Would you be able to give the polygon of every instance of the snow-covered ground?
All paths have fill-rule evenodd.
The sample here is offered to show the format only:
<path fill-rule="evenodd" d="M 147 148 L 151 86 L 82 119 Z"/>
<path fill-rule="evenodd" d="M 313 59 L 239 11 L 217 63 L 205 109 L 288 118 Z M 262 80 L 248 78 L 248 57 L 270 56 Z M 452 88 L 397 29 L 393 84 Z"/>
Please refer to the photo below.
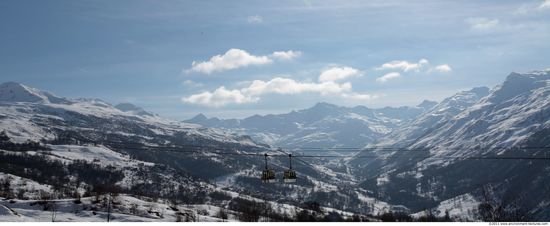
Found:
<path fill-rule="evenodd" d="M 64 161 L 84 160 L 90 162 L 94 162 L 101 165 L 106 166 L 108 165 L 122 167 L 135 167 L 141 164 L 144 165 L 151 166 L 155 165 L 152 163 L 136 160 L 131 160 L 129 156 L 116 152 L 107 148 L 103 146 L 90 146 L 68 145 L 50 145 L 46 146 L 53 150 L 48 151 L 49 155 L 57 157 L 61 160 Z"/>
<path fill-rule="evenodd" d="M 81 203 L 76 203 L 74 199 L 49 200 L 46 205 L 36 200 L 0 200 L 0 221 L 9 222 L 29 221 L 48 222 L 54 221 L 65 222 L 102 222 L 107 221 L 108 207 L 103 200 L 96 204 L 93 197 L 81 198 Z M 117 222 L 149 222 L 153 221 L 170 222 L 190 220 L 190 221 L 215 222 L 227 221 L 216 216 L 220 208 L 209 205 L 173 205 L 167 204 L 161 201 L 157 202 L 147 201 L 124 195 L 119 195 L 112 200 L 110 221 Z M 235 221 L 236 217 L 229 210 L 225 210 L 228 214 L 229 221 Z"/>
<path fill-rule="evenodd" d="M 432 214 L 433 214 L 437 217 L 444 217 L 447 211 L 452 220 L 458 221 L 475 221 L 475 214 L 478 207 L 480 203 L 478 199 L 468 193 L 468 194 L 461 195 L 444 201 L 440 202 L 438 206 L 432 210 Z M 422 211 L 417 213 L 412 214 L 412 216 L 417 218 L 426 215 L 426 211 Z"/>
<path fill-rule="evenodd" d="M 19 195 L 23 195 L 22 192 L 24 192 L 24 196 L 27 197 L 37 199 L 40 197 L 41 193 L 45 192 L 49 193 L 52 191 L 52 187 L 49 185 L 41 184 L 33 180 L 6 173 L 0 172 L 0 180 L 6 181 L 6 180 L 10 182 L 10 189 L 13 194 Z"/>
<path fill-rule="evenodd" d="M 364 204 L 365 205 L 370 205 L 372 213 L 370 214 L 376 215 L 386 213 L 390 211 L 391 209 L 391 205 L 387 203 L 365 195 L 366 191 L 365 191 L 361 189 L 362 192 L 356 191 L 357 196 Z"/>

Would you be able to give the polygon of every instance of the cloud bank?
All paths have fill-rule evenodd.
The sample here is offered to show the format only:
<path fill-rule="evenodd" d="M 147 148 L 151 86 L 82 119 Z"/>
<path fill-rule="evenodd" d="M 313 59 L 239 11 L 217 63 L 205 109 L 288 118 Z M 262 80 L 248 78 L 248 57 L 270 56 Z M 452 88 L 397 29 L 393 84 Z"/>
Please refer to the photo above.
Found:
<path fill-rule="evenodd" d="M 235 69 L 252 65 L 260 65 L 269 64 L 276 60 L 290 60 L 295 58 L 301 55 L 301 52 L 292 50 L 286 51 L 276 51 L 270 55 L 260 56 L 256 56 L 251 54 L 244 50 L 232 48 L 222 55 L 216 55 L 212 57 L 207 61 L 199 62 L 193 61 L 191 68 L 187 70 L 188 73 L 193 72 L 208 74 Z"/>
<path fill-rule="evenodd" d="M 263 95 L 272 94 L 290 95 L 304 93 L 317 93 L 321 95 L 333 95 L 358 100 L 369 100 L 377 97 L 373 95 L 356 93 L 352 91 L 352 86 L 350 82 L 336 82 L 336 80 L 340 80 L 351 76 L 358 73 L 358 70 L 348 67 L 340 68 L 336 67 L 323 71 L 319 77 L 319 82 L 301 82 L 290 78 L 276 77 L 268 81 L 256 80 L 252 81 L 248 86 L 240 89 L 235 89 L 229 90 L 222 86 L 213 91 L 207 91 L 182 98 L 183 103 L 195 104 L 210 107 L 219 107 L 231 104 L 238 104 L 253 103 L 259 101 Z"/>

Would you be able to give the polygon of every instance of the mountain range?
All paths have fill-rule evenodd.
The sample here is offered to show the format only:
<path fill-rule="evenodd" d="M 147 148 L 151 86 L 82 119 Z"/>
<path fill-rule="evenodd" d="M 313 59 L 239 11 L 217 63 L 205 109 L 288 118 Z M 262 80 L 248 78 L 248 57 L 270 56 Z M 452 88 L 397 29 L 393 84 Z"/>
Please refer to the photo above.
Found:
<path fill-rule="evenodd" d="M 246 211 L 243 204 L 264 200 L 273 211 L 272 218 L 288 215 L 294 210 L 310 208 L 313 201 L 328 215 L 331 210 L 343 215 L 361 214 L 364 218 L 391 211 L 398 211 L 417 217 L 428 214 L 443 217 L 446 211 L 455 220 L 488 220 L 480 208 L 495 208 L 514 216 L 528 217 L 532 220 L 550 220 L 550 166 L 548 162 L 550 147 L 550 70 L 509 74 L 503 83 L 493 88 L 479 87 L 457 93 L 439 102 L 425 101 L 416 106 L 373 108 L 363 106 L 345 107 L 321 102 L 310 108 L 282 114 L 256 115 L 242 119 L 227 119 L 209 118 L 201 114 L 183 122 L 167 119 L 129 103 L 114 105 L 98 99 L 66 98 L 13 82 L 0 84 L 0 149 L 1 181 L 25 181 L 0 190 L 0 195 L 12 197 L 19 190 L 26 191 L 12 203 L 2 200 L 0 212 L 10 213 L 10 219 L 27 219 L 9 210 L 15 208 L 26 214 L 26 205 L 16 205 L 26 199 L 37 200 L 46 192 L 61 194 L 60 198 L 86 196 L 90 205 L 95 205 L 91 197 L 107 185 L 106 181 L 119 187 L 129 205 L 146 202 L 155 202 L 153 198 L 176 201 L 171 208 L 175 218 L 184 210 L 198 213 L 198 208 L 178 207 L 177 203 L 203 204 L 233 211 L 236 218 Z M 263 153 L 269 153 L 268 167 L 280 172 L 288 168 L 287 154 L 294 153 L 293 169 L 297 171 L 300 180 L 294 185 L 260 183 L 259 174 L 266 167 Z M 300 157 L 307 148 L 319 148 L 315 154 L 326 153 L 323 157 Z M 137 215 L 120 207 L 118 214 Z M 138 216 L 154 217 L 151 211 Z"/>
<path fill-rule="evenodd" d="M 198 124 L 207 127 L 219 128 L 233 133 L 250 135 L 253 139 L 270 145 L 288 148 L 319 147 L 331 148 L 346 147 L 363 147 L 374 143 L 379 139 L 389 134 L 394 130 L 410 122 L 426 111 L 432 108 L 437 103 L 427 100 L 414 107 L 388 107 L 377 109 L 368 108 L 364 106 L 348 107 L 343 107 L 328 103 L 322 102 L 310 108 L 277 115 L 256 115 L 242 119 L 228 119 L 208 118 L 202 114 L 183 122 Z"/>
<path fill-rule="evenodd" d="M 386 201 L 390 199 L 408 206 L 416 206 L 431 205 L 435 202 L 472 195 L 485 202 L 491 202 L 486 194 L 492 194 L 491 200 L 499 203 L 500 208 L 509 209 L 518 214 L 529 215 L 539 219 L 547 219 L 550 208 L 549 172 L 550 130 L 550 70 L 525 73 L 511 73 L 502 84 L 488 90 L 479 88 L 457 94 L 446 99 L 406 126 L 397 130 L 391 135 L 381 140 L 378 146 L 408 147 L 397 151 L 376 150 L 371 153 L 358 153 L 349 163 L 364 180 L 361 186 L 374 192 L 376 197 Z M 361 157 L 374 154 L 379 157 L 366 160 Z"/>
<path fill-rule="evenodd" d="M 248 205 L 262 203 L 274 211 L 272 217 L 290 215 L 292 211 L 303 209 L 304 200 L 315 200 L 321 209 L 327 209 L 351 216 L 358 211 L 373 214 L 389 211 L 392 206 L 369 197 L 364 191 L 338 186 L 350 183 L 333 177 L 333 171 L 305 161 L 295 161 L 292 166 L 301 179 L 292 186 L 280 183 L 265 184 L 260 181 L 261 170 L 265 168 L 263 154 L 268 152 L 286 157 L 286 153 L 274 151 L 267 146 L 246 136 L 237 135 L 218 129 L 163 118 L 129 103 L 114 105 L 98 99 L 76 98 L 65 98 L 18 83 L 9 82 L 0 84 L 0 183 L 7 184 L 7 188 L 0 189 L 0 196 L 8 198 L 0 203 L 0 220 L 5 210 L 11 221 L 37 220 L 34 216 L 48 215 L 36 208 L 17 204 L 26 200 L 40 200 L 45 194 L 64 199 L 84 196 L 89 207 L 105 211 L 106 206 L 92 200 L 91 196 L 104 196 L 104 191 L 117 187 L 117 192 L 122 192 L 126 207 L 116 210 L 129 219 L 159 218 L 147 205 L 164 206 L 155 199 L 172 200 L 170 219 L 177 219 L 178 215 L 193 216 L 202 211 L 205 205 L 233 213 L 233 219 L 244 218 L 245 211 L 257 211 L 248 209 Z M 269 158 L 269 167 L 279 173 L 288 168 L 288 158 Z M 140 214 L 127 212 L 133 204 L 144 211 Z M 75 219 L 86 221 L 96 219 L 91 215 Z M 196 204 L 197 207 L 182 207 L 181 203 Z M 76 218 L 69 213 L 65 213 L 65 220 Z M 212 221 L 217 219 L 216 213 L 212 213 Z M 63 205 L 72 206 L 76 205 L 70 202 Z M 284 208 L 276 207 L 284 204 Z"/>
<path fill-rule="evenodd" d="M 346 166 L 363 188 L 373 193 L 374 197 L 393 204 L 403 204 L 415 211 L 462 197 L 475 197 L 479 202 L 487 192 L 492 192 L 505 208 L 515 209 L 511 203 L 521 202 L 532 215 L 541 218 L 548 218 L 550 200 L 541 197 L 550 197 L 548 154 L 550 149 L 550 69 L 525 73 L 510 73 L 503 83 L 493 88 L 479 87 L 457 93 L 437 103 L 426 101 L 415 107 L 371 109 L 361 106 L 350 108 L 324 103 L 320 103 L 311 108 L 279 115 L 254 116 L 240 120 L 234 119 L 222 120 L 201 115 L 186 121 L 248 135 L 259 141 L 300 151 L 311 147 L 325 149 L 344 147 L 366 147 L 366 149 L 357 148 L 350 158 L 337 164 Z"/>

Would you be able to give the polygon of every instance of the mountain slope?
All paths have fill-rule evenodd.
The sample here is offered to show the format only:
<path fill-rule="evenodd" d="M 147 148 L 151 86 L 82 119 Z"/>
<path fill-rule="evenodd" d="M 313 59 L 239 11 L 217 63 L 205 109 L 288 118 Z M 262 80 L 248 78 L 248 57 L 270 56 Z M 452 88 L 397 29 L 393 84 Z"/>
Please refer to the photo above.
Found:
<path fill-rule="evenodd" d="M 154 114 L 146 111 L 142 108 L 134 105 L 130 103 L 120 103 L 122 104 L 118 104 L 115 106 L 113 106 L 121 111 L 137 115 L 144 116 L 155 116 Z"/>
<path fill-rule="evenodd" d="M 0 85 L 0 101 L 21 102 L 44 103 L 51 103 L 66 104 L 71 103 L 68 99 L 58 97 L 50 93 L 38 90 L 18 83 L 12 82 L 7 82 Z"/>
<path fill-rule="evenodd" d="M 485 87 L 479 87 L 466 91 L 462 91 L 450 97 L 446 98 L 439 103 L 433 106 L 414 120 L 407 124 L 406 124 L 395 130 L 376 145 L 380 146 L 394 146 L 398 147 L 402 146 L 406 146 L 412 143 L 435 128 L 451 119 L 476 103 L 482 98 L 489 94 L 489 88 Z"/>
<path fill-rule="evenodd" d="M 286 153 L 275 152 L 245 136 L 231 134 L 219 129 L 207 128 L 198 125 L 165 119 L 153 114 L 144 114 L 139 107 L 126 105 L 116 107 L 99 99 L 75 99 L 61 98 L 60 102 L 51 94 L 19 84 L 8 83 L 0 101 L 0 159 L 1 171 L 16 176 L 29 179 L 36 178 L 41 185 L 61 188 L 63 197 L 68 197 L 81 185 L 88 188 L 86 195 L 95 194 L 93 190 L 103 190 L 102 175 L 113 172 L 112 176 L 105 176 L 104 181 L 118 185 L 124 193 L 151 198 L 161 198 L 187 203 L 203 203 L 210 201 L 220 205 L 227 205 L 229 201 L 237 202 L 235 198 L 221 195 L 210 197 L 211 193 L 221 190 L 235 192 L 235 196 L 254 197 L 292 206 L 300 206 L 304 200 L 315 200 L 324 206 L 376 214 L 392 207 L 370 197 L 363 191 L 347 186 L 350 182 L 331 177 L 331 171 L 326 172 L 312 164 L 305 161 L 292 162 L 299 177 L 298 182 L 291 186 L 284 184 L 263 184 L 259 179 L 261 170 L 265 167 L 262 154 L 268 152 L 281 155 L 269 159 L 269 167 L 280 173 L 289 167 Z M 14 87 L 22 91 L 22 95 L 13 95 Z"/>
<path fill-rule="evenodd" d="M 374 174 L 379 176 L 372 178 L 366 178 L 362 184 L 365 189 L 373 190 L 383 200 L 391 199 L 393 204 L 403 204 L 413 209 L 419 210 L 437 205 L 439 201 L 469 194 L 476 196 L 479 201 L 488 190 L 496 200 L 502 200 L 504 207 L 516 211 L 513 203 L 521 203 L 521 207 L 530 212 L 527 216 L 537 219 L 547 219 L 543 212 L 548 211 L 550 200 L 540 197 L 550 197 L 550 190 L 546 189 L 550 180 L 548 160 L 530 159 L 547 157 L 548 149 L 535 147 L 550 147 L 550 140 L 544 138 L 550 132 L 550 70 L 526 73 L 513 73 L 508 76 L 503 84 L 491 90 L 489 94 L 467 107 L 459 111 L 453 116 L 436 123 L 422 135 L 410 140 L 410 128 L 405 128 L 405 134 L 397 137 L 403 140 L 393 140 L 394 144 L 408 144 L 409 149 L 426 150 L 425 152 L 396 152 L 388 153 L 378 152 L 380 159 L 367 161 L 357 158 L 351 161 L 361 168 L 357 173 L 364 172 L 383 166 L 385 169 Z M 422 125 L 422 120 L 418 120 L 412 125 Z M 491 159 L 505 156 L 510 159 Z M 470 157 L 483 159 L 471 160 Z"/>
<path fill-rule="evenodd" d="M 514 73 L 510 74 L 504 83 L 492 91 L 490 95 L 482 99 L 450 120 L 440 126 L 430 134 L 423 137 L 416 142 L 412 147 L 439 147 L 453 149 L 485 147 L 483 148 L 516 146 L 526 141 L 531 135 L 550 126 L 550 91 L 550 71 L 539 71 L 524 74 Z"/>

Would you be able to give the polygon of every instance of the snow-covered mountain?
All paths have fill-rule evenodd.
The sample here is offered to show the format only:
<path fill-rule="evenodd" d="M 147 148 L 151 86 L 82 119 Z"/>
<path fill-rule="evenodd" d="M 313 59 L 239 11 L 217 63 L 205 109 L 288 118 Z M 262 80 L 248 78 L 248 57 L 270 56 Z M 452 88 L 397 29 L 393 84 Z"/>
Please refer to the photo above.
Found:
<path fill-rule="evenodd" d="M 43 195 L 54 196 L 63 199 L 85 196 L 89 197 L 116 186 L 126 199 L 146 197 L 148 203 L 157 198 L 188 204 L 205 204 L 232 209 L 234 215 L 239 215 L 238 209 L 249 205 L 250 200 L 269 200 L 274 209 L 278 205 L 278 214 L 290 214 L 294 208 L 300 208 L 304 200 L 314 200 L 331 211 L 353 210 L 373 214 L 390 211 L 391 206 L 368 196 L 364 190 L 356 190 L 350 185 L 355 182 L 331 177 L 338 174 L 330 169 L 303 161 L 297 161 L 292 164 L 300 179 L 292 186 L 281 184 L 264 184 L 260 182 L 259 175 L 265 166 L 261 154 L 272 150 L 246 136 L 232 134 L 219 129 L 166 119 L 130 104 L 114 106 L 102 100 L 81 98 L 77 99 L 64 98 L 20 84 L 11 82 L 0 85 L 0 173 L 0 182 L 10 181 L 8 191 L 0 190 L 0 196 L 18 200 L 27 199 L 41 199 Z M 1 210 L 18 220 L 28 220 L 31 215 L 42 216 L 36 209 L 4 202 Z M 288 159 L 276 157 L 269 160 L 269 167 L 279 172 L 288 168 Z M 87 197 L 87 208 L 106 209 Z M 36 188 L 12 183 L 14 178 L 27 184 L 37 184 Z M 56 200 L 66 208 L 77 208 L 62 200 Z M 65 211 L 65 218 L 84 219 L 72 216 Z M 120 214 L 129 214 L 122 207 Z M 285 152 L 275 153 L 285 157 Z M 152 217 L 150 212 L 142 216 Z M 16 211 L 23 211 L 18 217 Z"/>
<path fill-rule="evenodd" d="M 393 131 L 387 136 L 380 140 L 377 144 L 379 146 L 395 146 L 399 147 L 406 146 L 427 133 L 441 124 L 446 122 L 457 115 L 461 112 L 475 104 L 478 101 L 489 94 L 489 88 L 485 87 L 479 87 L 466 91 L 462 91 L 450 97 L 446 98 L 439 103 L 426 109 L 428 109 L 417 118 Z"/>
<path fill-rule="evenodd" d="M 373 109 L 362 106 L 351 107 L 343 107 L 327 103 L 319 103 L 310 108 L 284 114 L 256 115 L 242 119 L 228 119 L 208 118 L 202 114 L 184 122 L 199 124 L 208 127 L 220 128 L 234 133 L 250 135 L 254 139 L 271 145 L 290 148 L 311 147 L 322 147 L 326 148 L 339 147 L 363 147 L 376 142 L 377 140 L 403 125 L 408 123 L 427 110 L 433 107 L 435 102 L 426 101 L 415 107 L 388 107 L 377 109 Z"/>
<path fill-rule="evenodd" d="M 108 133 L 138 137 L 145 141 L 152 138 L 156 135 L 161 136 L 171 136 L 181 132 L 194 139 L 214 140 L 219 142 L 249 145 L 257 145 L 251 140 L 246 141 L 241 137 L 225 133 L 220 130 L 205 128 L 192 124 L 179 122 L 162 118 L 147 112 L 140 108 L 127 104 L 119 105 L 115 107 L 108 103 L 97 99 L 71 99 L 58 97 L 52 94 L 22 85 L 17 83 L 9 82 L 0 85 L 0 126 L 11 138 L 20 141 L 30 140 L 37 141 L 42 139 L 49 140 L 56 138 L 60 132 L 74 131 L 80 133 L 87 133 L 91 136 L 98 136 L 97 133 Z"/>
<path fill-rule="evenodd" d="M 521 201 L 522 211 L 528 211 L 530 216 L 537 219 L 547 219 L 550 208 L 550 190 L 544 188 L 550 180 L 550 165 L 547 160 L 550 142 L 547 137 L 550 133 L 550 70 L 525 73 L 511 73 L 502 84 L 489 91 L 485 88 L 476 88 L 448 98 L 409 124 L 397 130 L 381 143 L 415 151 L 397 151 L 389 152 L 381 150 L 369 153 L 360 153 L 349 163 L 357 168 L 356 174 L 363 175 L 364 181 L 362 185 L 365 189 L 372 190 L 384 200 L 402 204 L 414 209 L 437 205 L 446 205 L 441 201 L 460 196 L 474 195 L 478 201 L 489 191 L 502 206 L 517 211 Z M 378 155 L 377 159 L 368 159 L 360 157 L 374 154 Z M 503 157 L 512 159 L 490 159 Z"/>
<path fill-rule="evenodd" d="M 480 87 L 460 92 L 438 103 L 425 101 L 415 107 L 408 107 L 371 109 L 363 106 L 343 107 L 322 102 L 310 108 L 284 114 L 256 115 L 243 119 L 226 119 L 208 118 L 201 114 L 185 122 L 179 122 L 163 118 L 131 104 L 114 105 L 97 99 L 74 99 L 64 98 L 16 83 L 0 84 L 0 173 L 0 184 L 7 180 L 18 181 L 8 194 L 0 185 L 0 195 L 11 194 L 11 201 L 17 190 L 25 190 L 16 203 L 0 202 L 0 214 L 9 215 L 10 219 L 27 219 L 27 215 L 45 217 L 34 207 L 28 207 L 23 199 L 40 199 L 41 194 L 61 191 L 67 198 L 72 190 L 84 195 L 88 208 L 101 208 L 93 200 L 100 177 L 122 187 L 121 203 L 129 207 L 119 209 L 115 215 L 121 219 L 139 219 L 159 217 L 153 209 L 136 217 L 126 210 L 132 205 L 138 205 L 137 209 L 147 209 L 155 197 L 189 204 L 185 206 L 170 205 L 170 220 L 187 211 L 196 212 L 201 208 L 225 209 L 232 214 L 234 220 L 242 216 L 238 209 L 258 205 L 250 200 L 266 199 L 275 210 L 272 220 L 303 207 L 301 201 L 313 200 L 321 204 L 323 209 L 349 215 L 351 210 L 374 215 L 392 210 L 415 213 L 411 216 L 419 217 L 427 212 L 443 218 L 448 211 L 456 219 L 468 220 L 483 219 L 478 210 L 480 204 L 502 209 L 511 216 L 529 216 L 531 220 L 550 220 L 550 191 L 548 187 L 550 167 L 548 163 L 550 139 L 550 70 L 525 73 L 511 73 L 501 85 L 491 89 Z M 264 163 L 261 154 L 267 152 L 280 155 L 269 158 L 269 167 L 279 172 L 289 168 L 286 152 L 271 149 L 266 144 L 287 147 L 369 147 L 363 151 L 341 158 L 314 158 L 293 160 L 293 168 L 298 172 L 299 180 L 295 185 L 261 183 L 258 178 Z M 78 208 L 66 201 L 57 200 L 65 208 Z M 73 218 L 66 210 L 62 219 Z M 134 200 L 142 195 L 148 199 Z M 19 210 L 24 216 L 15 216 Z M 189 203 L 202 206 L 190 207 Z"/>
<path fill-rule="evenodd" d="M 58 97 L 50 93 L 26 86 L 25 85 L 13 82 L 8 82 L 0 84 L 0 101 L 5 102 L 18 102 L 41 103 L 69 104 L 72 102 L 66 99 Z"/>
<path fill-rule="evenodd" d="M 114 106 L 114 107 L 124 112 L 125 112 L 137 115 L 146 116 L 155 116 L 155 114 L 149 112 L 144 110 L 143 108 L 137 106 L 130 103 L 121 103 Z"/>
<path fill-rule="evenodd" d="M 550 70 L 520 74 L 516 73 L 511 73 L 503 84 L 493 89 L 490 94 L 482 98 L 471 106 L 461 111 L 453 117 L 439 125 L 427 134 L 418 138 L 411 147 L 431 147 L 434 153 L 444 152 L 448 155 L 449 149 L 454 150 L 450 153 L 468 156 L 480 154 L 465 150 L 478 148 L 487 149 L 509 147 L 513 147 L 524 144 L 528 139 L 536 133 L 550 128 Z"/>

